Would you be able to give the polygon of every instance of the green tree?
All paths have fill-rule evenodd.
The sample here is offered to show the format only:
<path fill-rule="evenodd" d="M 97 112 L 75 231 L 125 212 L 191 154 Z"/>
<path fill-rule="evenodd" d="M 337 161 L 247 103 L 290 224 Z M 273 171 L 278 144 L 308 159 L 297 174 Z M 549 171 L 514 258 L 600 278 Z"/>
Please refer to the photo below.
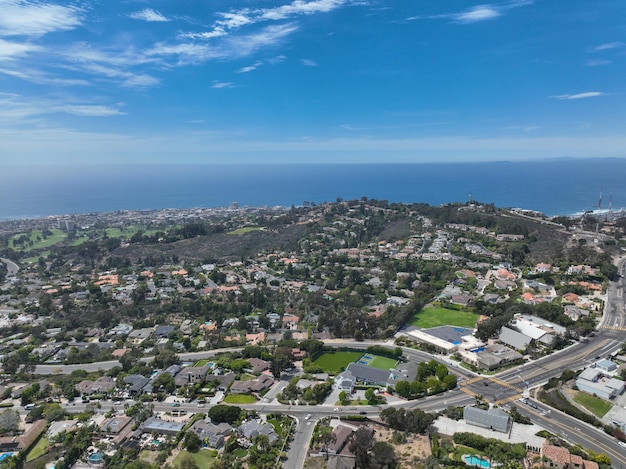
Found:
<path fill-rule="evenodd" d="M 183 440 L 183 447 L 188 451 L 193 453 L 198 452 L 202 445 L 201 439 L 192 431 L 187 431 Z"/>

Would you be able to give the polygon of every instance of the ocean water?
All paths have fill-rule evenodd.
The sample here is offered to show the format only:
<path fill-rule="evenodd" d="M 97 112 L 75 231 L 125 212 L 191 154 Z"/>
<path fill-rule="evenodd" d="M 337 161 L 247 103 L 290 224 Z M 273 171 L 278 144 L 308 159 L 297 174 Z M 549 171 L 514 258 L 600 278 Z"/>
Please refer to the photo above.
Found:
<path fill-rule="evenodd" d="M 536 162 L 517 162 L 422 164 L 367 164 L 215 165 L 136 165 L 34 166 L 4 165 L 0 182 L 0 220 L 78 213 L 105 212 L 128 209 L 149 209 L 203 207 L 224 207 L 235 201 L 241 206 L 286 206 L 333 201 L 340 197 L 346 200 L 365 197 L 396 202 L 423 202 L 433 205 L 452 202 L 464 202 L 469 199 L 502 207 L 517 207 L 540 211 L 548 215 L 566 215 L 598 208 L 600 196 L 602 209 L 608 209 L 610 199 L 615 212 L 626 206 L 626 159 L 564 159 Z"/>

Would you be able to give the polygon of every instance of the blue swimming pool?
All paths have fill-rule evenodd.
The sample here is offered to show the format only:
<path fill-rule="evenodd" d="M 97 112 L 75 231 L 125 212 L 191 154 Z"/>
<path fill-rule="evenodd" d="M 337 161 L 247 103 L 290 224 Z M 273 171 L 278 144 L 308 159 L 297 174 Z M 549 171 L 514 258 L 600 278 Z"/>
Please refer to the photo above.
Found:
<path fill-rule="evenodd" d="M 104 456 L 102 452 L 98 451 L 89 456 L 88 458 L 89 462 L 94 463 L 100 463 L 103 457 Z"/>
<path fill-rule="evenodd" d="M 13 456 L 14 453 L 1 453 L 0 456 L 0 462 L 9 457 Z"/>
<path fill-rule="evenodd" d="M 480 467 L 485 469 L 490 468 L 490 463 L 486 460 L 478 457 L 474 455 L 463 455 L 462 458 L 464 462 L 468 465 Z"/>

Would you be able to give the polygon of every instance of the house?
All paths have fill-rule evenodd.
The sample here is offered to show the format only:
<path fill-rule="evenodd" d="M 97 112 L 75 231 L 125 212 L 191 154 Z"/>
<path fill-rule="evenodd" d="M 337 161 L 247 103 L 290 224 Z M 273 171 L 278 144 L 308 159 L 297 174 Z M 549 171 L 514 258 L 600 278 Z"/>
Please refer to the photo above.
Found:
<path fill-rule="evenodd" d="M 257 436 L 262 435 L 266 435 L 268 438 L 270 444 L 272 444 L 278 440 L 278 436 L 275 431 L 274 426 L 268 423 L 262 424 L 261 425 L 257 419 L 252 419 L 245 422 L 237 428 L 237 432 L 244 437 L 251 443 Z"/>
<path fill-rule="evenodd" d="M 256 373 L 260 373 L 270 368 L 270 362 L 268 361 L 253 357 L 254 358 L 249 358 L 248 361 L 252 367 L 252 371 Z"/>
<path fill-rule="evenodd" d="M 333 454 L 339 454 L 343 449 L 346 445 L 354 433 L 354 429 L 345 425 L 340 424 L 332 431 L 333 439 L 326 449 L 328 453 Z"/>
<path fill-rule="evenodd" d="M 488 411 L 477 407 L 467 406 L 464 409 L 464 420 L 469 424 L 505 433 L 508 433 L 512 422 L 510 416 L 502 410 L 497 408 L 490 408 Z"/>
<path fill-rule="evenodd" d="M 112 391 L 116 386 L 116 381 L 111 377 L 106 376 L 98 378 L 96 381 L 86 380 L 82 381 L 75 386 L 75 389 L 82 395 L 87 395 L 104 393 L 108 393 Z"/>
<path fill-rule="evenodd" d="M 232 426 L 227 423 L 223 422 L 217 425 L 213 424 L 210 420 L 199 420 L 192 425 L 188 431 L 195 433 L 200 439 L 210 447 L 216 449 L 220 448 L 223 444 L 226 436 L 230 435 L 233 431 Z"/>
<path fill-rule="evenodd" d="M 195 367 L 192 366 L 183 368 L 175 377 L 175 382 L 176 386 L 183 386 L 189 384 L 203 383 L 205 380 L 207 375 L 211 369 L 210 365 L 203 365 L 205 366 Z"/>
<path fill-rule="evenodd" d="M 129 375 L 124 378 L 124 382 L 129 386 L 128 391 L 131 396 L 137 395 L 143 393 L 145 388 L 149 385 L 151 379 L 138 375 Z"/>
<path fill-rule="evenodd" d="M 126 429 L 130 429 L 130 423 L 134 420 L 130 417 L 124 416 L 115 416 L 106 419 L 100 424 L 99 429 L 100 433 L 107 435 L 118 435 L 123 433 Z"/>
<path fill-rule="evenodd" d="M 567 448 L 546 444 L 541 447 L 541 457 L 547 459 L 546 467 L 561 469 L 598 469 L 598 465 L 596 462 L 585 460 L 581 457 L 577 455 L 572 455 Z"/>
<path fill-rule="evenodd" d="M 143 328 L 139 329 L 135 329 L 129 333 L 128 338 L 133 344 L 141 344 L 144 340 L 148 339 L 153 332 L 153 328 Z"/>
<path fill-rule="evenodd" d="M 176 435 L 185 427 L 185 423 L 183 422 L 166 421 L 161 419 L 157 417 L 151 417 L 142 423 L 140 429 L 145 433 L 155 433 L 169 435 Z"/>
<path fill-rule="evenodd" d="M 226 391 L 228 388 L 234 381 L 236 377 L 236 374 L 232 372 L 224 375 L 218 374 L 214 374 L 210 376 L 209 380 L 217 382 L 216 388 L 220 391 Z"/>
<path fill-rule="evenodd" d="M 357 380 L 352 374 L 352 373 L 348 371 L 344 371 L 338 375 L 335 379 L 335 385 L 334 383 L 335 388 L 341 391 L 345 391 L 349 393 L 352 393 L 356 384 Z"/>
<path fill-rule="evenodd" d="M 176 327 L 169 325 L 160 325 L 155 329 L 154 334 L 157 338 L 168 338 L 172 332 L 176 331 Z"/>
<path fill-rule="evenodd" d="M 265 374 L 261 374 L 258 378 L 254 380 L 242 381 L 237 381 L 233 382 L 230 388 L 230 392 L 234 394 L 238 394 L 257 393 L 262 391 L 268 388 L 273 384 L 274 380 L 270 375 Z"/>

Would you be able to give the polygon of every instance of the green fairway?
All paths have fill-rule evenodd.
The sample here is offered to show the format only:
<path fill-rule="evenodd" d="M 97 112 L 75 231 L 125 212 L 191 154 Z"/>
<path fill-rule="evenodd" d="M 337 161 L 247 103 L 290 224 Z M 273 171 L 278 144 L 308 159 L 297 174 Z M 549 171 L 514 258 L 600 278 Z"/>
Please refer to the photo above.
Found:
<path fill-rule="evenodd" d="M 395 367 L 398 362 L 394 359 L 389 358 L 380 356 L 374 356 L 372 361 L 370 362 L 368 366 L 375 368 L 384 370 L 388 370 Z"/>
<path fill-rule="evenodd" d="M 581 392 L 576 392 L 574 395 L 574 401 L 581 405 L 591 412 L 599 418 L 602 418 L 613 406 L 611 403 L 597 397 Z"/>
<path fill-rule="evenodd" d="M 411 325 L 421 328 L 428 328 L 446 325 L 456 326 L 461 327 L 474 328 L 479 315 L 469 312 L 446 309 L 447 308 L 424 308 L 417 313 Z"/>
<path fill-rule="evenodd" d="M 13 236 L 9 239 L 9 247 L 17 251 L 24 252 L 29 252 L 33 250 L 46 248 L 54 245 L 65 239 L 68 235 L 64 232 L 58 229 L 50 230 L 52 234 L 44 238 L 43 234 L 41 230 L 32 230 L 29 236 L 27 233 L 20 233 Z"/>
<path fill-rule="evenodd" d="M 357 361 L 363 354 L 362 352 L 348 352 L 338 351 L 336 352 L 326 352 L 319 356 L 314 362 L 314 364 L 322 368 L 326 373 L 337 373 L 342 369 L 344 369 L 349 364 Z"/>

